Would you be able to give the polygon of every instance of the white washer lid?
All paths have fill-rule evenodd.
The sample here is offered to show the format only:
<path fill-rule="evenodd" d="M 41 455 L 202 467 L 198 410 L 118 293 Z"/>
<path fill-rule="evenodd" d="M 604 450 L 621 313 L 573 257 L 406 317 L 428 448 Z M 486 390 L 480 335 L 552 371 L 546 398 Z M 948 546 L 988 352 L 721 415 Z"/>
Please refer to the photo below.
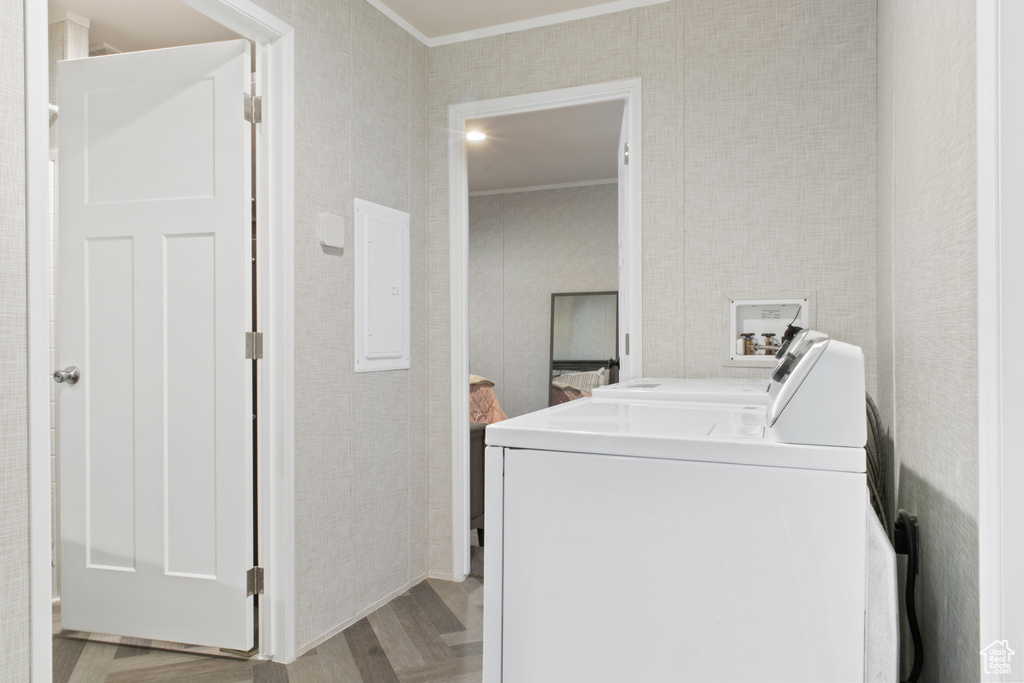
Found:
<path fill-rule="evenodd" d="M 765 407 L 719 404 L 695 404 L 683 402 L 632 401 L 585 398 L 493 424 L 486 427 L 485 442 L 490 446 L 739 464 L 851 472 L 865 472 L 865 456 L 863 448 L 779 444 L 765 426 Z"/>
<path fill-rule="evenodd" d="M 635 378 L 619 383 L 595 388 L 591 394 L 596 398 L 689 401 L 707 403 L 733 403 L 767 405 L 770 379 L 759 380 L 727 378 Z"/>

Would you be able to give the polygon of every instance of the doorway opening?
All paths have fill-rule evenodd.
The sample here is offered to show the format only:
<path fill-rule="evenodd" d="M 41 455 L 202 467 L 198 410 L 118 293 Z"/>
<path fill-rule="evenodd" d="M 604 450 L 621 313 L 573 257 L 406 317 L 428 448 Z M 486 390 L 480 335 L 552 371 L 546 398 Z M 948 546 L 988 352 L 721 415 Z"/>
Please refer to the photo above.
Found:
<path fill-rule="evenodd" d="M 260 655 L 286 661 L 294 658 L 293 604 L 288 598 L 293 581 L 291 524 L 292 516 L 292 326 L 283 304 L 292 299 L 292 119 L 293 29 L 246 0 L 188 0 L 188 4 L 214 21 L 222 32 L 229 31 L 254 43 L 253 62 L 259 79 L 254 85 L 264 96 L 265 116 L 270 122 L 255 133 L 256 160 L 254 180 L 261 202 L 253 208 L 259 215 L 252 245 L 265 257 L 255 264 L 255 288 L 260 292 L 253 312 L 263 332 L 274 340 L 275 353 L 264 358 L 254 391 L 260 391 L 261 419 L 252 436 L 260 445 L 254 506 L 267 522 L 259 527 L 253 545 L 259 544 L 262 565 L 275 567 L 264 589 L 265 597 L 259 619 Z M 31 598 L 33 672 L 50 670 L 51 541 L 50 509 L 50 448 L 49 429 L 50 374 L 53 370 L 46 331 L 49 326 L 47 280 L 49 260 L 47 194 L 48 149 L 46 129 L 39 124 L 46 119 L 47 97 L 39 97 L 46 89 L 48 25 L 45 8 L 26 13 L 28 119 L 29 253 L 30 484 L 32 501 L 31 558 L 33 592 Z M 99 46 L 98 54 L 113 53 L 110 44 Z M 178 9 L 191 12 L 184 4 Z"/>
<path fill-rule="evenodd" d="M 449 106 L 449 170 L 450 218 L 452 449 L 452 576 L 457 581 L 471 573 L 470 526 L 480 527 L 479 489 L 481 482 L 479 467 L 471 468 L 470 387 L 468 376 L 477 371 L 470 363 L 470 242 L 471 212 L 475 217 L 493 212 L 495 189 L 469 191 L 474 176 L 503 175 L 503 169 L 474 160 L 470 145 L 487 144 L 487 137 L 477 142 L 467 141 L 467 132 L 488 134 L 486 128 L 498 131 L 498 145 L 509 135 L 501 126 L 523 121 L 526 147 L 531 142 L 544 146 L 541 129 L 528 126 L 585 111 L 593 118 L 605 114 L 605 126 L 617 115 L 611 161 L 617 172 L 596 171 L 597 176 L 568 181 L 547 176 L 531 182 L 520 179 L 510 181 L 524 200 L 528 193 L 575 189 L 597 195 L 614 193 L 617 216 L 611 217 L 612 255 L 601 262 L 603 271 L 590 289 L 595 291 L 613 289 L 618 292 L 617 346 L 619 363 L 618 378 L 622 380 L 642 375 L 641 208 L 640 80 L 627 80 Z M 538 344 L 546 349 L 538 359 L 533 401 L 528 390 L 509 393 L 506 402 L 516 415 L 548 406 L 551 365 L 548 349 L 551 292 L 546 292 L 538 314 L 544 329 Z M 509 306 L 530 307 L 529 302 L 508 302 Z M 504 378 L 513 376 L 502 368 L 493 370 Z M 595 160 L 581 164 L 593 170 Z M 540 153 L 527 151 L 525 159 Z M 500 193 L 511 198 L 507 187 Z M 486 182 L 502 184 L 491 177 Z M 549 170 L 553 164 L 540 164 Z"/>

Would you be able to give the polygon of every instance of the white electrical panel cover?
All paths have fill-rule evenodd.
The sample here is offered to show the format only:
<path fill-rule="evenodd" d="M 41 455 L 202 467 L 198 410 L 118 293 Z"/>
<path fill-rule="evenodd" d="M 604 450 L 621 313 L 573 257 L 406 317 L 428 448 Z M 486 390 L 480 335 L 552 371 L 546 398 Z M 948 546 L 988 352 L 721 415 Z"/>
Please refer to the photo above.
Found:
<path fill-rule="evenodd" d="M 355 235 L 354 246 L 355 268 L 355 372 L 365 372 L 404 369 L 410 368 L 410 251 L 410 214 L 355 198 Z"/>

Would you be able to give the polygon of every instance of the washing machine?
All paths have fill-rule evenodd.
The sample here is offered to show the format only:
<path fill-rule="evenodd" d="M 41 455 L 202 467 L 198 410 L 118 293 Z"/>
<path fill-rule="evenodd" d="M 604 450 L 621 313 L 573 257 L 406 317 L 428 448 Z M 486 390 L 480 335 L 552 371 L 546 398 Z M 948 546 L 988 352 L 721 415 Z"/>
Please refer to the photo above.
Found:
<path fill-rule="evenodd" d="M 823 337 L 787 354 L 771 376 L 767 405 L 722 404 L 594 398 L 567 403 L 488 426 L 487 439 L 484 683 L 667 681 L 859 681 L 865 679 L 866 531 L 865 437 L 863 353 L 856 347 Z"/>
<path fill-rule="evenodd" d="M 708 378 L 636 378 L 593 389 L 592 394 L 595 398 L 634 400 L 661 400 L 712 403 L 767 405 L 769 388 L 771 383 L 769 379 L 749 379 L 712 377 Z M 790 341 L 784 344 L 776 355 L 777 364 L 783 362 L 788 352 L 796 355 L 803 346 L 815 340 L 828 337 L 824 333 L 805 329 L 799 331 Z M 766 374 L 773 374 L 774 368 Z"/>

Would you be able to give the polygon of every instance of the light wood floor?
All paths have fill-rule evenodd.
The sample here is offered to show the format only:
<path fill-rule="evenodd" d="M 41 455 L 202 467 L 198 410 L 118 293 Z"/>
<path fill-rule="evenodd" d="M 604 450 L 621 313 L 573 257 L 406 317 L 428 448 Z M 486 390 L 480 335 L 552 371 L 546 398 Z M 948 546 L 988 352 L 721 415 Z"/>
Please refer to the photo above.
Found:
<path fill-rule="evenodd" d="M 473 576 L 460 583 L 428 579 L 286 666 L 274 662 L 248 661 L 147 648 L 147 642 L 125 639 L 110 643 L 67 637 L 79 635 L 62 630 L 54 636 L 54 683 L 345 683 L 477 683 L 481 681 L 482 647 L 483 584 Z"/>

